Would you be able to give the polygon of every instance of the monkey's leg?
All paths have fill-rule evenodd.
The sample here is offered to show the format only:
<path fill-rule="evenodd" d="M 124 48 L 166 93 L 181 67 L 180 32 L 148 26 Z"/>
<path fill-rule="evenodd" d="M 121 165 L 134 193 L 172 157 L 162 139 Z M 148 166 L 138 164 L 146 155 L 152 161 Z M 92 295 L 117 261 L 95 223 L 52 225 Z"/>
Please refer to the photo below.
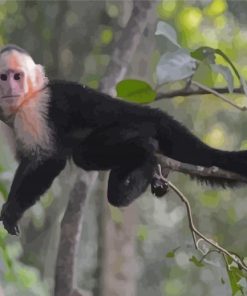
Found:
<path fill-rule="evenodd" d="M 152 140 L 146 139 L 141 139 L 138 131 L 131 129 L 117 126 L 105 129 L 93 134 L 80 144 L 76 146 L 73 152 L 73 159 L 76 165 L 86 170 L 109 170 L 113 168 L 124 166 L 130 163 L 136 162 L 140 159 L 143 159 L 143 154 L 153 154 L 154 148 L 150 142 Z"/>
<path fill-rule="evenodd" d="M 117 168 L 111 170 L 109 177 L 108 186 L 108 201 L 114 206 L 119 207 L 128 205 L 145 191 L 147 187 L 151 182 L 153 175 L 154 167 L 156 163 L 156 158 L 148 156 L 141 161 L 138 165 L 134 162 L 130 165 Z"/>
<path fill-rule="evenodd" d="M 156 164 L 156 159 L 154 155 L 156 147 L 151 138 L 141 138 L 139 132 L 133 129 L 121 128 L 117 126 L 93 135 L 80 145 L 76 147 L 73 156 L 75 163 L 79 166 L 87 170 L 112 170 L 110 174 L 108 188 L 108 198 L 110 203 L 116 206 L 126 206 L 141 194 L 151 182 L 154 168 Z"/>
<path fill-rule="evenodd" d="M 54 179 L 61 171 L 65 167 L 66 161 L 65 159 L 58 159 L 54 158 L 37 161 L 37 159 L 33 160 L 28 158 L 22 160 L 16 172 L 10 191 L 7 202 L 3 206 L 0 217 L 3 223 L 6 230 L 11 234 L 16 234 L 17 230 L 17 223 L 26 209 L 33 205 L 45 191 L 49 188 L 52 183 Z"/>

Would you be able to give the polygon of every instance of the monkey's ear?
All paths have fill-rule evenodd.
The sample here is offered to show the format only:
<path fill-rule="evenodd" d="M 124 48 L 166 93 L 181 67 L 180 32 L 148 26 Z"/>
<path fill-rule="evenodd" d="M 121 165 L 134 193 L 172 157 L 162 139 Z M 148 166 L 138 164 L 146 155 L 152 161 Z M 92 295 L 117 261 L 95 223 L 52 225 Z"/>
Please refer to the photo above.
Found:
<path fill-rule="evenodd" d="M 36 64 L 35 67 L 35 79 L 34 84 L 35 82 L 35 88 L 42 88 L 48 81 L 48 80 L 45 74 L 44 67 L 42 65 L 38 64 Z"/>

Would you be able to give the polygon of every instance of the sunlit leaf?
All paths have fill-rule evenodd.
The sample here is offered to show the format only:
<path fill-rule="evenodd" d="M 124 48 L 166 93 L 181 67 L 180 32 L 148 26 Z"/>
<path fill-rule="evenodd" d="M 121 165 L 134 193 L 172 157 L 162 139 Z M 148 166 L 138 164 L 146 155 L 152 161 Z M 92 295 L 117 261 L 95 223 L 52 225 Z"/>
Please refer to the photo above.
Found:
<path fill-rule="evenodd" d="M 208 145 L 212 145 L 216 148 L 220 148 L 224 146 L 227 139 L 227 135 L 225 129 L 223 128 L 225 127 L 218 124 L 214 124 L 216 125 L 213 125 L 208 133 L 204 135 L 204 140 Z"/>
<path fill-rule="evenodd" d="M 200 198 L 200 202 L 201 202 L 203 206 L 210 208 L 215 208 L 219 205 L 220 199 L 220 194 L 216 191 L 211 190 L 203 193 L 202 194 Z"/>
<path fill-rule="evenodd" d="M 148 103 L 153 102 L 157 94 L 155 90 L 152 89 L 152 88 L 147 82 L 139 80 L 131 79 L 127 79 L 119 82 L 116 87 L 117 92 L 117 96 L 129 101 L 137 103 Z"/>
<path fill-rule="evenodd" d="M 210 87 L 212 87 L 214 86 L 214 82 L 212 70 L 209 64 L 204 62 L 200 62 L 198 67 L 197 68 L 195 73 L 193 76 L 193 80 L 194 80 Z"/>
<path fill-rule="evenodd" d="M 7 199 L 8 192 L 5 185 L 1 183 L 0 184 L 0 191 L 2 195 L 4 198 L 4 200 L 8 200 Z"/>
<path fill-rule="evenodd" d="M 223 58 L 230 66 L 237 77 L 238 78 L 241 85 L 245 94 L 247 95 L 247 84 L 245 80 L 240 74 L 237 69 L 226 54 L 223 51 L 219 49 L 215 49 L 210 47 L 201 47 L 190 53 L 192 57 L 200 61 L 205 61 L 209 63 L 211 65 L 215 64 L 215 55 L 217 54 Z M 222 74 L 226 80 L 228 85 L 229 91 L 232 92 L 234 87 L 233 84 L 233 79 L 231 71 L 226 67 L 221 65 L 216 65 L 218 66 L 212 66 L 212 69 Z"/>
<path fill-rule="evenodd" d="M 245 94 L 247 95 L 247 85 L 245 80 L 240 74 L 237 69 L 231 61 L 224 52 L 223 53 L 220 49 L 216 49 L 215 52 L 219 55 L 224 58 L 226 62 L 230 65 L 235 74 L 238 78 L 243 89 Z"/>
<path fill-rule="evenodd" d="M 182 9 L 178 16 L 177 21 L 178 19 L 179 24 L 183 29 L 184 32 L 186 30 L 189 31 L 194 29 L 198 30 L 198 26 L 199 26 L 203 18 L 202 12 L 200 8 L 194 6 L 190 6 L 183 9 Z"/>
<path fill-rule="evenodd" d="M 157 10 L 158 16 L 162 19 L 167 19 L 172 17 L 176 11 L 177 6 L 178 6 L 176 1 L 159 1 L 157 6 Z"/>
<path fill-rule="evenodd" d="M 111 29 L 104 29 L 101 33 L 101 42 L 104 44 L 108 44 L 112 41 L 113 37 L 113 33 Z"/>
<path fill-rule="evenodd" d="M 234 82 L 232 73 L 228 67 L 222 65 L 212 64 L 211 67 L 214 72 L 219 73 L 223 76 L 227 83 L 227 86 L 230 93 L 232 93 L 234 88 Z"/>
<path fill-rule="evenodd" d="M 148 230 L 146 225 L 139 225 L 138 229 L 137 230 L 137 236 L 139 240 L 144 241 L 148 238 Z"/>
<path fill-rule="evenodd" d="M 7 233 L 5 230 L 1 229 L 0 232 L 0 253 L 2 256 L 4 262 L 7 268 L 7 272 L 8 270 L 10 274 L 14 271 L 12 270 L 13 266 L 13 262 L 8 250 L 5 240 Z"/>
<path fill-rule="evenodd" d="M 17 273 L 18 279 L 24 287 L 29 288 L 35 284 L 37 283 L 37 276 L 33 271 L 31 268 L 22 267 L 18 266 L 17 271 Z"/>
<path fill-rule="evenodd" d="M 112 220 L 117 224 L 122 224 L 123 222 L 123 215 L 120 209 L 112 206 L 110 206 L 110 211 Z"/>
<path fill-rule="evenodd" d="M 163 55 L 162 56 L 157 66 L 157 75 L 158 83 L 161 84 L 169 82 L 172 82 L 190 77 L 193 75 L 196 69 L 196 61 L 183 49 L 178 49 L 177 51 L 173 52 L 169 52 Z"/>
<path fill-rule="evenodd" d="M 226 1 L 218 0 L 214 0 L 209 2 L 211 3 L 204 9 L 205 13 L 211 16 L 219 15 L 220 14 L 224 13 L 227 8 L 227 4 Z"/>
<path fill-rule="evenodd" d="M 188 260 L 193 263 L 198 267 L 202 267 L 205 265 L 203 263 L 194 256 L 193 256 Z"/>
<path fill-rule="evenodd" d="M 182 47 L 178 44 L 177 39 L 177 35 L 175 29 L 167 23 L 162 21 L 161 21 L 159 22 L 158 22 L 156 30 L 155 35 L 160 35 L 164 36 L 175 45 L 179 47 Z"/>
<path fill-rule="evenodd" d="M 164 283 L 164 289 L 162 295 L 168 295 L 173 296 L 180 295 L 184 295 L 185 287 L 183 281 L 177 277 L 178 278 L 167 278 L 165 282 Z M 149 295 L 151 294 L 150 292 Z"/>

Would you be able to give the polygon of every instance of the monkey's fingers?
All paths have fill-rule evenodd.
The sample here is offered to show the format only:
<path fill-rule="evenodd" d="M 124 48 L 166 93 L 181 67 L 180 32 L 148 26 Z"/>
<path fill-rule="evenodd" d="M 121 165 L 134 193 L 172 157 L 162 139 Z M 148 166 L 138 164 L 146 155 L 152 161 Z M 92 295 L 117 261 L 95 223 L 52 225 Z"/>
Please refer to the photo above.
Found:
<path fill-rule="evenodd" d="M 15 235 L 19 236 L 20 235 L 20 231 L 18 226 L 17 224 L 14 228 L 15 232 Z"/>
<path fill-rule="evenodd" d="M 13 226 L 5 225 L 5 229 L 7 230 L 9 234 L 13 235 L 17 235 L 18 236 L 20 234 L 19 227 L 16 225 Z"/>
<path fill-rule="evenodd" d="M 167 183 L 167 182 L 164 181 L 160 179 L 153 178 L 153 180 L 151 182 L 151 193 L 157 197 L 159 198 L 163 196 L 169 191 L 169 187 Z"/>
<path fill-rule="evenodd" d="M 3 223 L 3 225 L 5 229 L 8 233 L 12 235 L 17 235 L 17 237 L 20 233 L 20 231 L 18 225 L 9 223 L 1 218 L 1 220 Z"/>

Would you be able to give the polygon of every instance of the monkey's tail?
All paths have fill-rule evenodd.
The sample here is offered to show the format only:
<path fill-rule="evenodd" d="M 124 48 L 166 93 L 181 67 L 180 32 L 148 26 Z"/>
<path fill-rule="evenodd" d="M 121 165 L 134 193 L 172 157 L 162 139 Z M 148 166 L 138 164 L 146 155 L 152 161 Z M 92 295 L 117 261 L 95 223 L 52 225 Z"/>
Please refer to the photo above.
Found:
<path fill-rule="evenodd" d="M 210 147 L 193 135 L 188 129 L 168 115 L 163 113 L 162 112 L 158 125 L 158 136 L 159 148 L 163 154 L 174 159 L 188 164 L 199 165 L 207 167 L 216 166 L 222 169 L 230 171 L 241 175 L 247 178 L 247 151 L 238 151 L 240 152 L 232 151 L 233 152 L 220 150 Z M 224 187 L 228 186 L 232 187 L 244 183 L 219 177 L 205 177 L 191 176 L 212 185 L 220 185 Z"/>

